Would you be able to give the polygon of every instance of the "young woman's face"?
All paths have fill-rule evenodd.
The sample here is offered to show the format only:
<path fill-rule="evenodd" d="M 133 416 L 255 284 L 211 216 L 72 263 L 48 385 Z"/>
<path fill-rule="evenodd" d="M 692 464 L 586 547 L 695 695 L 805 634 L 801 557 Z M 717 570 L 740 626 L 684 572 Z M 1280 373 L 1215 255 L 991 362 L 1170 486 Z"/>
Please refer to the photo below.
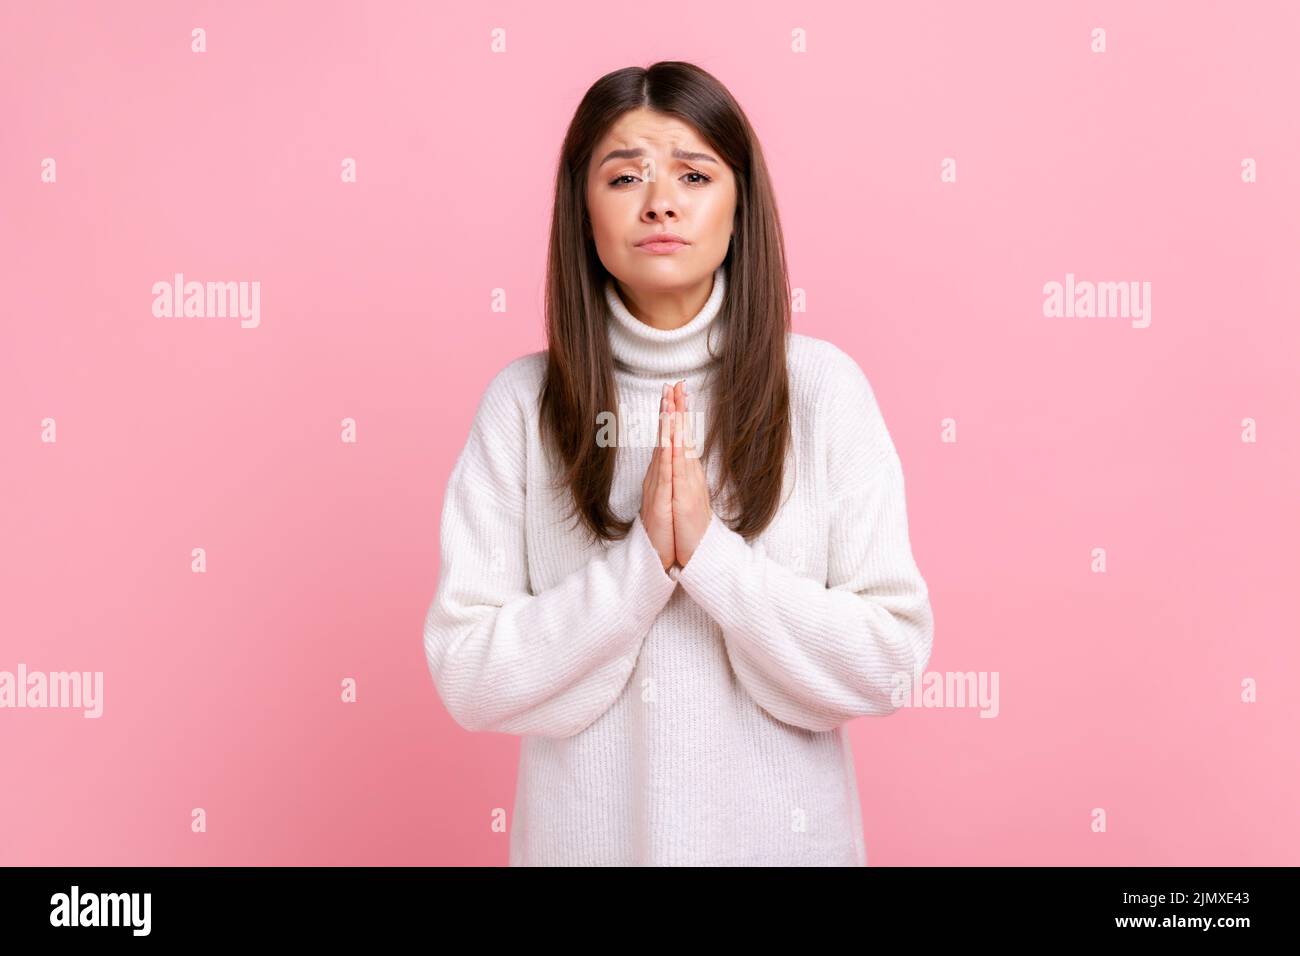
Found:
<path fill-rule="evenodd" d="M 735 177 L 729 166 L 692 126 L 679 119 L 642 108 L 624 113 L 597 145 L 588 170 L 586 196 L 596 250 L 607 271 L 632 289 L 682 289 L 707 279 L 725 258 L 733 227 L 736 205 Z M 686 240 L 683 246 L 646 246 L 643 241 L 666 231 Z"/>

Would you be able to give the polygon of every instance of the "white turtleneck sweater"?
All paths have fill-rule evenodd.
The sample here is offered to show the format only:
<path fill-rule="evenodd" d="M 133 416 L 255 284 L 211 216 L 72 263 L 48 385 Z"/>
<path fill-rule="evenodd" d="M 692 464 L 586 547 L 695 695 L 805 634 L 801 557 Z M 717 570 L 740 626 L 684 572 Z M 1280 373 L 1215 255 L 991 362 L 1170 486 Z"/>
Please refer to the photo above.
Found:
<path fill-rule="evenodd" d="M 716 513 L 687 566 L 665 572 L 638 514 L 653 442 L 619 445 L 610 505 L 633 525 L 623 540 L 589 545 L 567 518 L 540 442 L 538 400 L 547 353 L 538 351 L 510 361 L 487 385 L 446 489 L 440 530 L 441 570 L 423 636 L 429 671 L 446 710 L 464 729 L 520 735 L 521 748 L 509 850 L 509 865 L 867 865 L 856 772 L 845 724 L 857 717 L 891 714 L 931 656 L 933 622 L 927 587 L 910 552 L 901 464 L 867 379 L 855 360 L 827 341 L 795 333 L 787 338 L 794 432 L 782 505 L 771 525 L 749 543 Z M 708 302 L 689 323 L 672 331 L 655 330 L 630 314 L 612 284 L 606 284 L 607 319 L 620 403 L 654 421 L 663 385 L 683 379 L 706 428 L 713 396 L 705 377 L 716 364 L 707 339 L 726 295 L 726 271 L 719 266 Z M 711 488 L 716 489 L 717 455 L 705 462 Z"/>

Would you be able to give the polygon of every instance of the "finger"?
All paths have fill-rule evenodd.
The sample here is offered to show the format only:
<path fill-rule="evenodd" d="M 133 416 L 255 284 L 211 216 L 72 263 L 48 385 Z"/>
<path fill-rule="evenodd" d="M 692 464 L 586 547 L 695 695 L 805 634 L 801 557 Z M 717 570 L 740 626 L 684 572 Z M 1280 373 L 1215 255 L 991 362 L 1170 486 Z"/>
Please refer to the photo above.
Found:
<path fill-rule="evenodd" d="M 684 446 L 687 438 L 686 419 L 686 413 L 687 405 L 684 380 L 678 382 L 673 391 L 673 400 L 676 413 L 674 417 L 676 427 L 681 437 L 681 442 Z"/>
<path fill-rule="evenodd" d="M 684 410 L 681 416 L 683 427 L 683 446 L 685 462 L 685 474 L 688 485 L 695 494 L 703 494 L 706 483 L 702 461 L 698 451 L 698 436 L 694 428 L 695 422 L 692 412 L 694 408 L 693 396 L 688 393 L 683 379 L 679 387 L 679 403 Z"/>
<path fill-rule="evenodd" d="M 671 440 L 671 417 L 669 413 L 671 409 L 671 392 L 666 384 L 661 404 L 662 412 L 660 418 L 660 439 L 657 451 L 659 455 L 659 479 L 662 484 L 669 485 L 672 477 L 671 462 L 671 457 L 668 451 Z"/>
<path fill-rule="evenodd" d="M 665 438 L 667 434 L 666 423 L 666 414 L 668 406 L 668 397 L 667 388 L 661 393 L 658 420 L 658 432 L 656 444 L 656 455 L 665 443 Z"/>
<path fill-rule="evenodd" d="M 651 456 L 650 462 L 643 480 L 643 496 L 652 486 L 658 475 L 660 467 L 659 442 L 656 440 Z M 659 420 L 662 421 L 662 412 L 664 407 L 665 399 L 661 393 L 659 406 L 660 414 Z"/>
<path fill-rule="evenodd" d="M 681 429 L 675 421 L 674 428 L 673 444 L 671 452 L 671 471 L 674 484 L 674 495 L 680 497 L 687 489 L 686 483 L 687 479 L 686 463 L 682 441 Z"/>
<path fill-rule="evenodd" d="M 685 393 L 685 389 L 683 385 L 683 401 L 684 443 L 689 453 L 687 457 L 693 461 L 697 459 L 696 450 L 698 439 L 695 428 L 694 404 L 693 398 L 689 393 Z"/>
<path fill-rule="evenodd" d="M 686 415 L 688 408 L 688 398 L 685 379 L 678 381 L 674 387 L 674 401 L 678 413 L 675 417 L 677 421 L 677 425 L 681 433 L 681 442 L 685 450 L 690 447 L 689 443 L 690 435 L 686 420 Z"/>

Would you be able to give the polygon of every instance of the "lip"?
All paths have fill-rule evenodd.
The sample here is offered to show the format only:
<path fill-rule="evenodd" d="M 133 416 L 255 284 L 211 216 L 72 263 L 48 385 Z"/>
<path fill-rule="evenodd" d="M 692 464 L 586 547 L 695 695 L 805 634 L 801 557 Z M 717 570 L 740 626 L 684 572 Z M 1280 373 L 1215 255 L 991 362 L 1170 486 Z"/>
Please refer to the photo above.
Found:
<path fill-rule="evenodd" d="M 675 234 L 665 232 L 657 233 L 642 240 L 635 245 L 648 252 L 661 254 L 674 252 L 690 244 L 685 239 Z"/>

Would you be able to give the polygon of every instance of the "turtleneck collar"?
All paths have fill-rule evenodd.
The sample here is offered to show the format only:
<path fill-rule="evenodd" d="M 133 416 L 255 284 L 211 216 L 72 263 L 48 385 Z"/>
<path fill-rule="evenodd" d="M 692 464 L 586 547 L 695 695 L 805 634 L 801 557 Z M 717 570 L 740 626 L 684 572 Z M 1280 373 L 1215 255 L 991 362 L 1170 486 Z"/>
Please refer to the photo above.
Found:
<path fill-rule="evenodd" d="M 711 293 L 700 311 L 686 325 L 670 330 L 655 329 L 631 314 L 622 300 L 612 278 L 606 280 L 604 293 L 609 312 L 607 323 L 611 348 L 616 365 L 634 373 L 659 376 L 680 377 L 697 371 L 717 361 L 718 357 L 710 351 L 711 340 L 715 353 L 721 338 L 721 334 L 709 334 L 721 310 L 726 290 L 725 266 L 720 264 L 714 273 Z"/>

